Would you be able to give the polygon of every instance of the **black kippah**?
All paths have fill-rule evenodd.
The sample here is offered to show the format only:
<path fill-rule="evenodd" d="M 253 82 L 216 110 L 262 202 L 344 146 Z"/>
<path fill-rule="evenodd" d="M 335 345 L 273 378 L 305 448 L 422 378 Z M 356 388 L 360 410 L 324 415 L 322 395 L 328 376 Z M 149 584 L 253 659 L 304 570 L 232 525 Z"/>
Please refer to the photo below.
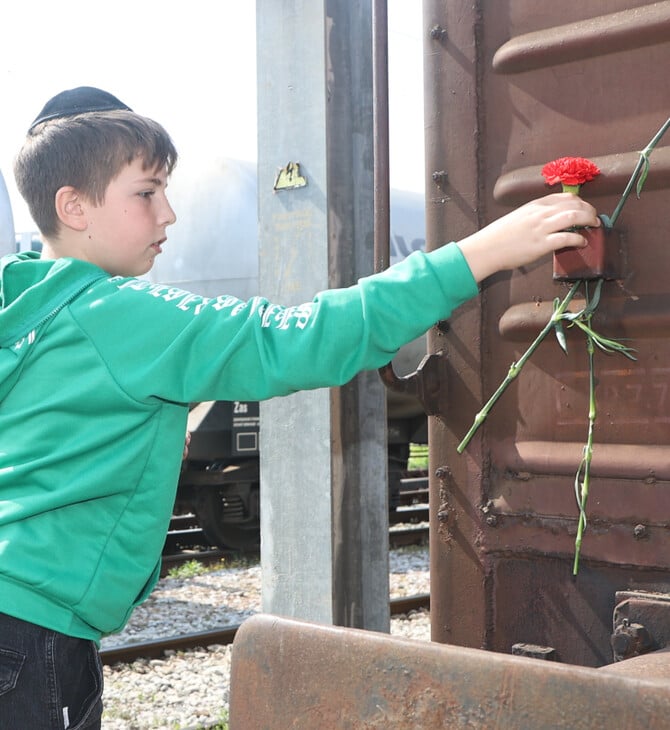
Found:
<path fill-rule="evenodd" d="M 32 131 L 37 125 L 48 120 L 75 115 L 88 112 L 101 111 L 123 110 L 132 111 L 127 105 L 111 94 L 95 87 L 83 86 L 61 92 L 48 101 L 30 126 L 28 132 Z"/>

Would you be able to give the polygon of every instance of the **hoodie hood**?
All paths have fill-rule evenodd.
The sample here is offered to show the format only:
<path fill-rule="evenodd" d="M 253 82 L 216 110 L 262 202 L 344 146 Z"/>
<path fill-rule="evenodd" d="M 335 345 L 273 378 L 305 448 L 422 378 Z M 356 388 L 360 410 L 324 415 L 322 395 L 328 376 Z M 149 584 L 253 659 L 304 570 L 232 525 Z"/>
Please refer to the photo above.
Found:
<path fill-rule="evenodd" d="M 31 348 L 25 346 L 33 343 L 39 338 L 54 315 L 93 282 L 108 275 L 98 267 L 90 263 L 74 259 L 42 260 L 36 251 L 6 256 L 0 259 L 0 403 L 13 386 L 20 374 L 24 356 Z"/>
<path fill-rule="evenodd" d="M 63 307 L 93 282 L 108 275 L 98 267 L 90 263 L 70 258 L 63 258 L 55 260 L 42 260 L 37 252 L 25 252 L 4 257 L 0 261 L 0 348 L 12 347 L 20 340 L 45 323 Z"/>

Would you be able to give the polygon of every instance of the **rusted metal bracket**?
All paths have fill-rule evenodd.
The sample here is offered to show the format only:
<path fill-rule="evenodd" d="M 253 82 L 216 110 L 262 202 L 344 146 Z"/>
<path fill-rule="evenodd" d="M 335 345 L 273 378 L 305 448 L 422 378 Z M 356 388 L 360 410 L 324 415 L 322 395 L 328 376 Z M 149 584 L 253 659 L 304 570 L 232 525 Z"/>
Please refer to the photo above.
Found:
<path fill-rule="evenodd" d="M 388 17 L 387 0 L 373 0 L 373 80 L 374 112 L 373 116 L 374 138 L 373 170 L 374 178 L 374 232 L 373 237 L 375 272 L 379 273 L 390 266 L 390 199 L 389 164 Z M 378 370 L 383 383 L 390 391 L 416 396 L 421 403 L 427 415 L 438 415 L 444 405 L 439 402 L 445 396 L 442 392 L 441 362 L 443 358 L 439 355 L 427 355 L 418 366 L 416 371 L 406 376 L 397 376 L 391 363 Z M 444 37 L 440 29 L 433 38 Z"/>
<path fill-rule="evenodd" d="M 378 371 L 386 387 L 393 391 L 414 396 L 418 399 L 427 415 L 438 415 L 443 412 L 446 405 L 447 392 L 446 365 L 447 358 L 445 352 L 439 352 L 426 355 L 413 373 L 400 377 L 395 373 L 391 363 Z"/>
<path fill-rule="evenodd" d="M 614 661 L 620 661 L 661 649 L 670 646 L 670 594 L 654 593 L 642 591 L 620 591 L 615 594 L 616 603 L 613 614 L 613 633 L 611 639 Z"/>

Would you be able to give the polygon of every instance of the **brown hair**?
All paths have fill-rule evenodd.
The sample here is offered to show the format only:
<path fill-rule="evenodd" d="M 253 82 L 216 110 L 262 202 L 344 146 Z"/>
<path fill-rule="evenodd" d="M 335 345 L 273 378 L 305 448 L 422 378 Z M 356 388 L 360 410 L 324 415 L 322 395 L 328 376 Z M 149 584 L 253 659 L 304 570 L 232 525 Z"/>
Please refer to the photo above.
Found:
<path fill-rule="evenodd" d="M 14 170 L 17 185 L 40 232 L 46 237 L 58 235 L 59 221 L 55 208 L 55 194 L 62 186 L 71 186 L 97 205 L 103 202 L 106 189 L 123 167 L 139 157 L 143 159 L 145 169 L 167 168 L 169 176 L 176 164 L 178 155 L 173 142 L 163 127 L 155 121 L 132 112 L 120 111 L 93 112 L 46 121 L 30 131 L 15 161 Z"/>

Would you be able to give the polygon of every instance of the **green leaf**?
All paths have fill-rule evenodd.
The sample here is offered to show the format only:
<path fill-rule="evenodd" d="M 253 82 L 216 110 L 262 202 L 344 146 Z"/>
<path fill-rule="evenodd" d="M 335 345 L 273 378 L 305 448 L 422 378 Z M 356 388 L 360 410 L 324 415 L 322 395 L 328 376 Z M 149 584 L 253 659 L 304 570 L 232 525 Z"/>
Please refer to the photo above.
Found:
<path fill-rule="evenodd" d="M 636 194 L 639 200 L 641 193 L 642 189 L 649 173 L 650 167 L 650 163 L 648 155 L 641 153 L 641 155 L 643 162 L 643 166 L 637 180 L 636 189 Z"/>
<path fill-rule="evenodd" d="M 603 282 L 603 279 L 598 279 L 595 291 L 592 296 L 588 297 L 588 289 L 587 292 L 587 297 L 589 300 L 587 305 L 584 310 L 585 315 L 588 315 L 594 312 L 598 305 L 600 300 Z"/>
<path fill-rule="evenodd" d="M 554 325 L 554 329 L 556 338 L 561 349 L 567 354 L 568 352 L 567 346 L 567 342 L 563 328 L 560 319 Z"/>

